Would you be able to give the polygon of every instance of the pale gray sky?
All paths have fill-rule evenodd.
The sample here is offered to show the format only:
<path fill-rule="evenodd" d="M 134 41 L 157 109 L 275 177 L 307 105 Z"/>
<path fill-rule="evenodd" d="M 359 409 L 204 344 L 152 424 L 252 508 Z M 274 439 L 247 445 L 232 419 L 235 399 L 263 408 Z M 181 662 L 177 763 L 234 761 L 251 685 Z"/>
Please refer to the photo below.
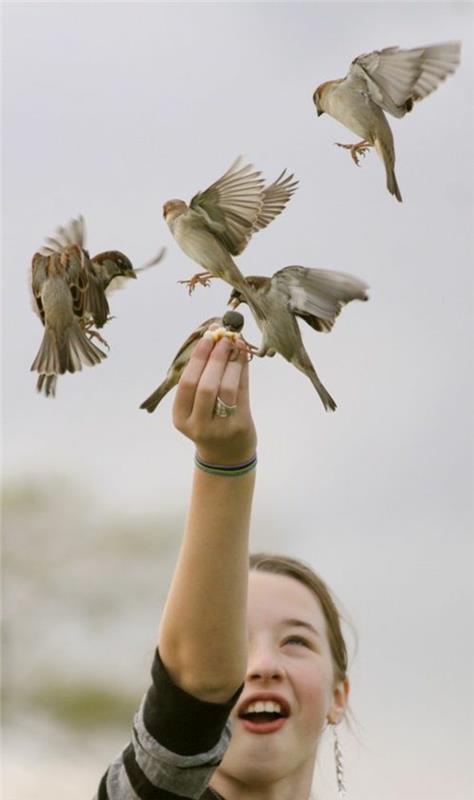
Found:
<path fill-rule="evenodd" d="M 229 290 L 217 282 L 189 298 L 176 280 L 192 275 L 196 268 L 176 246 L 161 216 L 162 203 L 171 197 L 187 199 L 216 179 L 240 153 L 272 179 L 286 166 L 302 183 L 285 211 L 269 228 L 256 235 L 238 261 L 244 274 L 270 274 L 289 263 L 353 272 L 371 284 L 370 303 L 347 306 L 329 337 L 305 330 L 305 341 L 321 378 L 340 406 L 334 415 L 326 415 L 309 381 L 278 357 L 252 364 L 253 409 L 259 432 L 259 477 L 253 529 L 255 546 L 269 545 L 307 559 L 326 577 L 355 619 L 361 645 L 354 671 L 354 708 L 364 728 L 364 747 L 349 742 L 350 800 L 468 800 L 473 788 L 467 771 L 472 654 L 469 638 L 472 507 L 472 361 L 473 7 L 471 3 L 348 3 L 217 4 L 15 3 L 4 7 L 4 467 L 5 480 L 66 474 L 92 487 L 104 504 L 122 510 L 184 508 L 192 466 L 192 447 L 171 427 L 171 394 L 151 417 L 137 407 L 160 380 L 180 343 L 197 323 L 223 310 Z M 111 353 L 103 365 L 60 380 L 57 399 L 49 402 L 36 394 L 30 367 L 43 332 L 29 305 L 28 272 L 32 255 L 52 231 L 78 213 L 85 214 L 91 253 L 115 247 L 140 264 L 164 244 L 169 250 L 163 263 L 111 298 L 113 320 L 106 329 Z M 386 192 L 382 165 L 371 152 L 358 170 L 334 141 L 354 142 L 352 135 L 327 115 L 317 119 L 311 98 L 315 87 L 324 80 L 343 76 L 355 55 L 389 45 L 410 47 L 452 39 L 464 41 L 460 70 L 403 120 L 392 119 L 402 206 Z M 247 337 L 257 341 L 256 329 L 248 314 Z"/>

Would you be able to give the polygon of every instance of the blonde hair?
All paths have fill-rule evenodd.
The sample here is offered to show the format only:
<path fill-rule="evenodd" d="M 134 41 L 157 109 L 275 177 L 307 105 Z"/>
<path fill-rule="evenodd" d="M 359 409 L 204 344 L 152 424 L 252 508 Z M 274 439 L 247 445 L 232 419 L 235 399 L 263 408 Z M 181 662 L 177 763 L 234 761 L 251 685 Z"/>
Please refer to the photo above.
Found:
<path fill-rule="evenodd" d="M 299 560 L 287 556 L 267 553 L 250 554 L 249 566 L 251 571 L 259 571 L 272 574 L 288 576 L 298 581 L 305 586 L 315 595 L 321 606 L 327 625 L 328 639 L 330 647 L 334 670 L 335 682 L 343 681 L 347 677 L 348 661 L 347 647 L 341 629 L 341 617 L 331 593 L 324 581 L 319 577 L 309 565 Z"/>

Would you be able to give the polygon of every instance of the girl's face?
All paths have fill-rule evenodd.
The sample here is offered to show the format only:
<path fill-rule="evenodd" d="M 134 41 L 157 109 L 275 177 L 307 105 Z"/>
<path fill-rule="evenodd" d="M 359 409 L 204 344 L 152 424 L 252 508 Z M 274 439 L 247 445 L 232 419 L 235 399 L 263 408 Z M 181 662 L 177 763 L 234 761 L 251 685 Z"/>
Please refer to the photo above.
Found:
<path fill-rule="evenodd" d="M 348 681 L 335 684 L 334 673 L 325 618 L 316 596 L 305 586 L 291 577 L 251 571 L 249 581 L 248 621 L 249 633 L 248 666 L 244 689 L 232 713 L 233 733 L 229 748 L 211 784 L 227 797 L 232 785 L 264 786 L 280 782 L 296 781 L 301 792 L 304 784 L 309 791 L 319 737 L 328 721 L 338 722 L 342 718 L 348 697 Z"/>

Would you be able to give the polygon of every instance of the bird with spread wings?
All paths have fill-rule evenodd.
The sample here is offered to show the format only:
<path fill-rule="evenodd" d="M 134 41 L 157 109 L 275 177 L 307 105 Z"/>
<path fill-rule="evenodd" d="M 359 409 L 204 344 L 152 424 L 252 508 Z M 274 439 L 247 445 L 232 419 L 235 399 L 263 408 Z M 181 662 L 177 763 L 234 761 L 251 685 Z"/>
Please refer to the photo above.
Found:
<path fill-rule="evenodd" d="M 326 81 L 314 90 L 313 99 L 318 116 L 327 113 L 360 137 L 361 141 L 355 144 L 336 144 L 349 150 L 354 161 L 358 166 L 360 154 L 364 156 L 369 147 L 374 147 L 385 166 L 388 191 L 401 202 L 402 198 L 395 174 L 395 152 L 393 136 L 384 111 L 400 119 L 413 109 L 415 103 L 423 99 L 436 89 L 447 76 L 455 71 L 460 62 L 460 42 L 448 42 L 429 46 L 407 49 L 389 47 L 359 56 L 352 61 L 348 74 L 344 78 Z"/>

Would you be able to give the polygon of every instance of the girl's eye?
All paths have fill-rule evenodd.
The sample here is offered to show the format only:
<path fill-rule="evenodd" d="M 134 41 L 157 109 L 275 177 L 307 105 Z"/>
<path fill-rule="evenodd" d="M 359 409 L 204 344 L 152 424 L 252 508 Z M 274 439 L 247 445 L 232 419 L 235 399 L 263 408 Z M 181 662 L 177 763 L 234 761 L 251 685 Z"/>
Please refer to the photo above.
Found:
<path fill-rule="evenodd" d="M 310 647 L 310 643 L 304 638 L 300 636 L 294 635 L 296 636 L 291 636 L 285 639 L 283 643 L 284 644 L 295 644 L 307 647 Z"/>

